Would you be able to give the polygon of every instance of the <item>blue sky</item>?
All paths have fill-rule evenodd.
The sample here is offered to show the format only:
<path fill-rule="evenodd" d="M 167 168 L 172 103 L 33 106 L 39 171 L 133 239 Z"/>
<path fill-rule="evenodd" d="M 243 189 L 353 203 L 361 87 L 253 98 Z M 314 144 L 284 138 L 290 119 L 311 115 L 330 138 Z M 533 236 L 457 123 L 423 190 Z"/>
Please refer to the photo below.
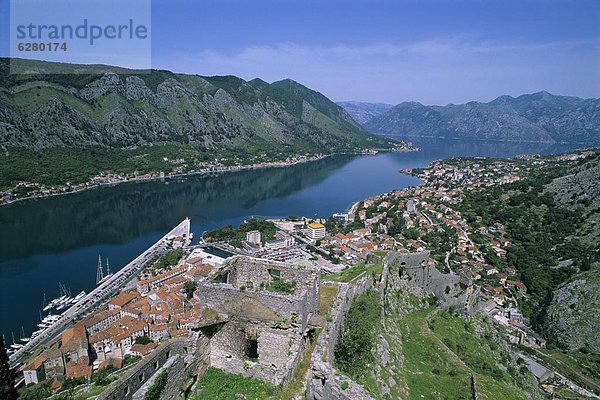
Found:
<path fill-rule="evenodd" d="M 259 0 L 154 0 L 152 4 L 152 64 L 154 68 L 206 75 L 234 74 L 248 80 L 258 76 L 267 81 L 292 78 L 336 100 L 352 100 L 395 103 L 410 100 L 431 104 L 459 103 L 473 100 L 488 101 L 502 94 L 516 95 L 544 90 L 552 93 L 585 97 L 600 97 L 600 1 L 527 1 L 449 1 Z M 0 0 L 1 26 L 6 27 L 7 0 Z M 7 55 L 6 28 L 0 34 L 2 54 Z"/>

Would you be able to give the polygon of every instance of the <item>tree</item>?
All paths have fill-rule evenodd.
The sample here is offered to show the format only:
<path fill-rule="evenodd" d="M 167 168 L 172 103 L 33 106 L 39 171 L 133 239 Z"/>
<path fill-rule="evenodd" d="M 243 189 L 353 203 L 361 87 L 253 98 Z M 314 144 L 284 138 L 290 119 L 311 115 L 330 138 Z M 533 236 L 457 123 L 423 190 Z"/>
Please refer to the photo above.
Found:
<path fill-rule="evenodd" d="M 147 336 L 145 335 L 141 336 L 139 336 L 135 338 L 135 344 L 139 344 L 144 345 L 148 344 L 153 341 Z"/>
<path fill-rule="evenodd" d="M 190 280 L 189 280 L 184 283 L 183 288 L 184 292 L 185 292 L 188 299 L 191 299 L 195 290 L 197 289 L 197 285 L 194 281 Z"/>
<path fill-rule="evenodd" d="M 8 356 L 6 352 L 4 338 L 0 336 L 0 399 L 12 400 L 16 400 L 18 397 L 17 391 L 14 385 L 15 379 L 15 375 L 14 371 L 10 367 L 9 360 Z"/>

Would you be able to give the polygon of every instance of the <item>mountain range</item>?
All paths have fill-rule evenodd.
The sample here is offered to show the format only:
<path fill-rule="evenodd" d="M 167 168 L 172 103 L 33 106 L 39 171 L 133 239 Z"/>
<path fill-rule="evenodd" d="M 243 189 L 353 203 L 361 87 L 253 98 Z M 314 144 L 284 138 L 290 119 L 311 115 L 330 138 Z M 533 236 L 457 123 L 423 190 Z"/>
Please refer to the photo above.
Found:
<path fill-rule="evenodd" d="M 381 103 L 370 103 L 351 101 L 345 102 L 337 102 L 338 105 L 344 108 L 353 119 L 360 124 L 364 124 L 375 117 L 383 114 L 393 108 L 393 105 L 389 104 Z"/>
<path fill-rule="evenodd" d="M 323 95 L 289 79 L 271 83 L 258 79 L 247 81 L 234 76 L 206 76 L 179 74 L 161 70 L 139 71 L 96 65 L 89 66 L 22 60 L 6 59 L 0 59 L 0 147 L 42 149 L 59 147 L 78 148 L 90 146 L 99 146 L 119 148 L 168 142 L 197 144 L 206 148 L 255 148 L 260 151 L 315 152 L 327 153 L 353 151 L 368 147 L 388 147 L 389 140 L 369 134 L 340 107 Z M 16 64 L 19 74 L 11 73 Z"/>
<path fill-rule="evenodd" d="M 427 106 L 417 102 L 403 102 L 380 114 L 375 114 L 368 119 L 356 118 L 371 133 L 386 135 L 397 135 L 404 138 L 424 137 L 537 142 L 571 142 L 600 144 L 600 99 L 584 99 L 576 97 L 554 95 L 544 91 L 517 97 L 501 96 L 488 103 L 472 102 L 464 104 L 440 106 Z M 365 116 L 374 108 L 371 104 L 355 103 L 347 106 L 343 103 L 349 113 Z"/>

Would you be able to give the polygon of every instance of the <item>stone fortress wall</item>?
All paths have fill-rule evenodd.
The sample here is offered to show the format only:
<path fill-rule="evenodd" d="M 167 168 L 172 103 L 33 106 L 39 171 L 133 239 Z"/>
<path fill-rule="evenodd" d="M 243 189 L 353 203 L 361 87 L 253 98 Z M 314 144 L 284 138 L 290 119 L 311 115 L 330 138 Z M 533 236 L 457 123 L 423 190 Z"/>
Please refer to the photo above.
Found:
<path fill-rule="evenodd" d="M 410 287 L 419 294 L 426 296 L 432 294 L 436 296 L 442 309 L 446 310 L 452 306 L 460 311 L 471 312 L 475 311 L 479 304 L 479 286 L 473 284 L 472 278 L 468 271 L 445 274 L 441 272 L 434 266 L 425 264 L 429 257 L 429 251 L 425 251 L 417 253 L 405 253 L 389 252 L 384 261 L 384 265 L 388 269 L 387 280 L 394 281 L 398 278 L 407 282 Z"/>
<path fill-rule="evenodd" d="M 345 317 L 354 297 L 363 293 L 368 290 L 373 288 L 373 280 L 371 276 L 364 274 L 349 283 L 339 284 L 338 291 L 330 312 L 331 321 L 327 323 L 320 335 L 312 355 L 306 390 L 306 398 L 322 400 L 329 399 L 368 399 L 372 398 L 363 387 L 341 373 L 334 366 L 334 350 L 338 339 L 344 327 Z M 348 383 L 348 387 L 343 390 L 341 386 L 344 381 Z"/>
<path fill-rule="evenodd" d="M 248 257 L 235 257 L 226 263 L 221 273 L 226 277 L 226 283 L 199 281 L 195 296 L 201 303 L 220 313 L 220 318 L 197 329 L 186 338 L 176 338 L 164 343 L 125 373 L 99 396 L 97 400 L 142 400 L 161 372 L 166 370 L 168 375 L 167 383 L 161 395 L 161 400 L 185 398 L 185 392 L 210 365 L 228 372 L 251 376 L 279 385 L 289 379 L 308 342 L 310 317 L 318 311 L 319 304 L 320 274 L 317 270 Z M 292 294 L 273 292 L 264 289 L 275 279 L 297 282 Z"/>
<path fill-rule="evenodd" d="M 168 374 L 168 381 L 161 395 L 161 400 L 172 399 L 183 399 L 186 386 L 194 381 L 194 377 L 203 374 L 208 364 L 208 339 L 202 335 L 196 334 L 186 338 L 174 338 L 162 344 L 154 351 L 139 362 L 98 396 L 96 400 L 134 400 L 143 399 L 148 389 L 161 371 L 167 368 Z M 186 371 L 193 371 L 191 375 Z"/>
<path fill-rule="evenodd" d="M 355 399 L 372 399 L 372 397 L 363 387 L 344 375 L 334 367 L 334 349 L 340 334 L 343 330 L 345 317 L 354 297 L 370 289 L 374 289 L 378 291 L 382 303 L 387 290 L 406 285 L 419 294 L 425 296 L 433 294 L 439 299 L 441 307 L 447 308 L 453 305 L 462 310 L 469 311 L 476 307 L 478 296 L 478 289 L 474 289 L 473 283 L 462 275 L 444 274 L 440 272 L 435 268 L 425 264 L 429 257 L 429 251 L 414 253 L 405 253 L 389 252 L 383 261 L 383 268 L 380 282 L 373 282 L 372 277 L 365 274 L 346 284 L 340 284 L 331 312 L 332 320 L 326 326 L 320 336 L 311 358 L 311 367 L 307 381 L 306 398 L 319 400 L 332 399 L 350 400 Z M 348 387 L 342 390 L 341 383 L 347 381 Z"/>
<path fill-rule="evenodd" d="M 286 264 L 244 257 L 235 257 L 228 266 L 227 283 L 219 283 L 200 281 L 195 295 L 202 303 L 228 316 L 194 332 L 187 338 L 176 338 L 164 343 L 128 371 L 101 394 L 97 400 L 135 400 L 143 398 L 162 369 L 168 369 L 168 382 L 161 396 L 161 400 L 184 398 L 186 389 L 211 365 L 229 372 L 258 378 L 279 385 L 287 381 L 306 347 L 311 327 L 309 323 L 311 316 L 317 312 L 319 305 L 320 274 L 314 270 L 291 267 Z M 380 282 L 373 282 L 373 278 L 365 273 L 349 283 L 338 284 L 339 288 L 330 313 L 331 321 L 327 323 L 320 335 L 313 353 L 306 386 L 306 399 L 371 399 L 370 395 L 359 385 L 334 368 L 334 349 L 344 325 L 345 317 L 354 297 L 370 289 L 376 289 L 382 299 L 388 289 L 404 284 L 423 296 L 434 294 L 439 299 L 441 307 L 455 306 L 468 312 L 477 306 L 478 292 L 466 274 L 442 274 L 435 268 L 424 264 L 429 256 L 428 252 L 406 254 L 390 252 L 383 261 L 384 266 Z M 272 282 L 274 269 L 279 271 L 279 279 L 298 282 L 293 295 L 253 289 Z M 245 287 L 248 281 L 253 281 L 252 288 Z M 347 382 L 348 387 L 342 390 L 342 382 Z"/>
<path fill-rule="evenodd" d="M 318 271 L 308 268 L 293 266 L 285 263 L 241 256 L 237 256 L 228 261 L 223 271 L 226 275 L 227 283 L 218 283 L 203 281 L 197 282 L 198 287 L 195 296 L 201 303 L 231 316 L 235 316 L 266 321 L 283 318 L 292 320 L 301 325 L 302 329 L 306 329 L 310 316 L 319 306 L 320 275 Z M 296 282 L 296 288 L 293 294 L 286 294 L 260 289 L 267 286 L 275 279 L 273 275 L 278 275 L 280 279 L 287 282 L 291 281 Z"/>
<path fill-rule="evenodd" d="M 288 380 L 298 359 L 302 355 L 308 341 L 310 317 L 319 310 L 320 274 L 317 270 L 289 265 L 284 263 L 239 256 L 228 261 L 220 273 L 220 278 L 228 283 L 219 283 L 200 281 L 195 296 L 201 303 L 223 314 L 228 314 L 229 321 L 219 325 L 210 335 L 210 364 L 227 372 L 255 377 L 279 385 Z M 277 279 L 287 282 L 297 282 L 292 294 L 274 292 L 264 289 Z"/>

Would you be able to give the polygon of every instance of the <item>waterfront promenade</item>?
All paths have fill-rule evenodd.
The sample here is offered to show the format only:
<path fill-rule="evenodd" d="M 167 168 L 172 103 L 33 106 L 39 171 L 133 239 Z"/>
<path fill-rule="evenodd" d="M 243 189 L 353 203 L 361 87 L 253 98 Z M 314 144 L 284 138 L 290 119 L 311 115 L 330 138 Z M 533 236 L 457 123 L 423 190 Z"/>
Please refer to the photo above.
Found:
<path fill-rule="evenodd" d="M 50 341 L 71 325 L 78 319 L 88 314 L 104 301 L 116 293 L 144 268 L 147 262 L 153 259 L 160 251 L 165 249 L 171 237 L 176 236 L 180 236 L 189 240 L 190 234 L 190 220 L 187 218 L 180 223 L 132 261 L 107 279 L 61 315 L 61 318 L 49 327 L 39 336 L 29 342 L 10 357 L 10 361 L 13 366 L 18 366 L 31 354 L 40 346 Z"/>

